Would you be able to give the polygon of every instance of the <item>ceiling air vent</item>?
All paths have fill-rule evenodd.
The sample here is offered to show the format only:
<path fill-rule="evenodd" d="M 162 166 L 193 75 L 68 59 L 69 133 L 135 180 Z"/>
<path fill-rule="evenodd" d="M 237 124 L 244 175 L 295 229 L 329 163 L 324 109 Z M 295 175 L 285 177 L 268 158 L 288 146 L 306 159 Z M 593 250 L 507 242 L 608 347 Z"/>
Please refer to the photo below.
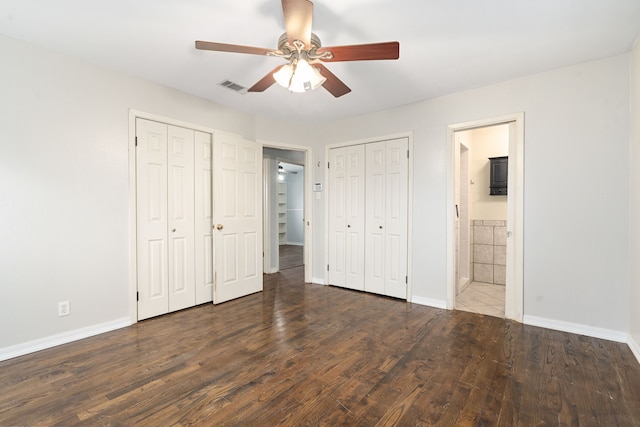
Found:
<path fill-rule="evenodd" d="M 238 93 L 243 94 L 247 93 L 247 88 L 231 81 L 229 80 L 225 80 L 221 82 L 220 81 L 219 85 Z"/>

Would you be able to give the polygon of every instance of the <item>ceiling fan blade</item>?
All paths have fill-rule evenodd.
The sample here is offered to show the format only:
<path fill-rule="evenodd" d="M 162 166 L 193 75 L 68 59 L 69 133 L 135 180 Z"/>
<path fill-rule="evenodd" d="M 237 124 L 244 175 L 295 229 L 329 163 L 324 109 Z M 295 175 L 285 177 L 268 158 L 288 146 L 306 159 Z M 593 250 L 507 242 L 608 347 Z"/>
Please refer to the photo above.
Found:
<path fill-rule="evenodd" d="M 317 53 L 320 54 L 328 51 L 334 54 L 332 59 L 323 59 L 324 62 L 352 61 L 375 60 L 394 60 L 399 58 L 399 41 L 368 44 L 341 46 L 325 47 L 318 48 Z"/>
<path fill-rule="evenodd" d="M 269 49 L 249 46 L 237 45 L 220 43 L 203 41 L 195 41 L 195 45 L 196 49 L 226 52 L 240 53 L 260 55 L 265 55 L 269 52 L 273 51 L 273 49 Z"/>
<path fill-rule="evenodd" d="M 310 48 L 311 32 L 313 9 L 313 3 L 308 0 L 282 0 L 282 6 L 286 31 L 289 43 L 292 47 L 294 40 L 301 40 L 305 45 L 305 49 Z"/>
<path fill-rule="evenodd" d="M 285 65 L 280 65 L 266 75 L 260 80 L 256 83 L 250 88 L 249 87 L 248 92 L 263 92 L 271 86 L 276 82 L 272 75 Z"/>
<path fill-rule="evenodd" d="M 336 98 L 344 95 L 350 92 L 352 90 L 341 81 L 341 80 L 325 67 L 321 64 L 317 63 L 314 63 L 313 66 L 318 68 L 322 76 L 326 78 L 326 80 L 322 86 L 328 91 Z"/>

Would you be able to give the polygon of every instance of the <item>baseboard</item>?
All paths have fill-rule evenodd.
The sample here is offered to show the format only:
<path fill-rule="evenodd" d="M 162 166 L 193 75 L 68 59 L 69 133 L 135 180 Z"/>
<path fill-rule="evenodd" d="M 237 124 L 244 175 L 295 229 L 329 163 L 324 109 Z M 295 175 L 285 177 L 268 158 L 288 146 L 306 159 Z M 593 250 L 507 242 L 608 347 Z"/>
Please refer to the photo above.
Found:
<path fill-rule="evenodd" d="M 49 348 L 68 343 L 125 327 L 130 326 L 132 321 L 127 317 L 104 323 L 59 334 L 7 347 L 0 349 L 0 361 L 6 360 Z"/>
<path fill-rule="evenodd" d="M 627 343 L 629 347 L 639 363 L 640 363 L 640 344 L 634 340 L 634 338 L 630 335 L 629 335 Z"/>
<path fill-rule="evenodd" d="M 304 246 L 304 243 L 298 242 L 286 242 L 286 245 L 297 246 Z"/>
<path fill-rule="evenodd" d="M 320 285 L 324 285 L 324 278 L 313 278 L 312 276 L 311 281 L 311 283 Z"/>
<path fill-rule="evenodd" d="M 411 303 L 437 308 L 442 309 L 446 309 L 446 301 L 442 300 L 433 299 L 420 297 L 416 296 L 412 296 L 411 301 Z"/>
<path fill-rule="evenodd" d="M 585 325 L 537 317 L 535 316 L 525 315 L 522 322 L 527 325 L 536 326 L 571 333 L 623 343 L 627 343 L 629 338 L 627 333 L 608 329 L 593 327 Z"/>

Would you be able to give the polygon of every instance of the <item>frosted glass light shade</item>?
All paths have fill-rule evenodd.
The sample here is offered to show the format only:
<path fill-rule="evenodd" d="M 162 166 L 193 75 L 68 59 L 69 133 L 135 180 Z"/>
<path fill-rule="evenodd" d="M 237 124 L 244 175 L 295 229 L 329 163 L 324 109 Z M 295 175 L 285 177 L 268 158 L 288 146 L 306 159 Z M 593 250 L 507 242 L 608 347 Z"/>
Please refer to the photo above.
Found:
<path fill-rule="evenodd" d="M 279 69 L 273 76 L 277 83 L 283 87 L 288 88 L 290 84 L 292 75 L 293 73 L 293 69 L 292 65 L 288 64 Z"/>
<path fill-rule="evenodd" d="M 296 62 L 295 67 L 290 64 L 288 64 L 280 68 L 273 76 L 277 83 L 293 92 L 301 93 L 310 90 L 314 90 L 323 84 L 327 80 L 319 72 L 316 68 L 312 67 L 306 60 L 301 59 Z"/>

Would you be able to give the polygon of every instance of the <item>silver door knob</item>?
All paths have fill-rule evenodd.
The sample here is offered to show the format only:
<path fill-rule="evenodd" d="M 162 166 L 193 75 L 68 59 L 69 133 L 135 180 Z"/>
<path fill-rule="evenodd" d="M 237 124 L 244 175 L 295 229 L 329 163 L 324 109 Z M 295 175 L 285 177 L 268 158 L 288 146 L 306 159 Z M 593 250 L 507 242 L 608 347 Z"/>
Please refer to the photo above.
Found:
<path fill-rule="evenodd" d="M 172 232 L 176 232 L 176 229 L 174 228 L 173 227 Z"/>
<path fill-rule="evenodd" d="M 223 229 L 223 225 L 221 224 L 217 224 L 216 227 L 217 230 L 221 230 Z"/>

